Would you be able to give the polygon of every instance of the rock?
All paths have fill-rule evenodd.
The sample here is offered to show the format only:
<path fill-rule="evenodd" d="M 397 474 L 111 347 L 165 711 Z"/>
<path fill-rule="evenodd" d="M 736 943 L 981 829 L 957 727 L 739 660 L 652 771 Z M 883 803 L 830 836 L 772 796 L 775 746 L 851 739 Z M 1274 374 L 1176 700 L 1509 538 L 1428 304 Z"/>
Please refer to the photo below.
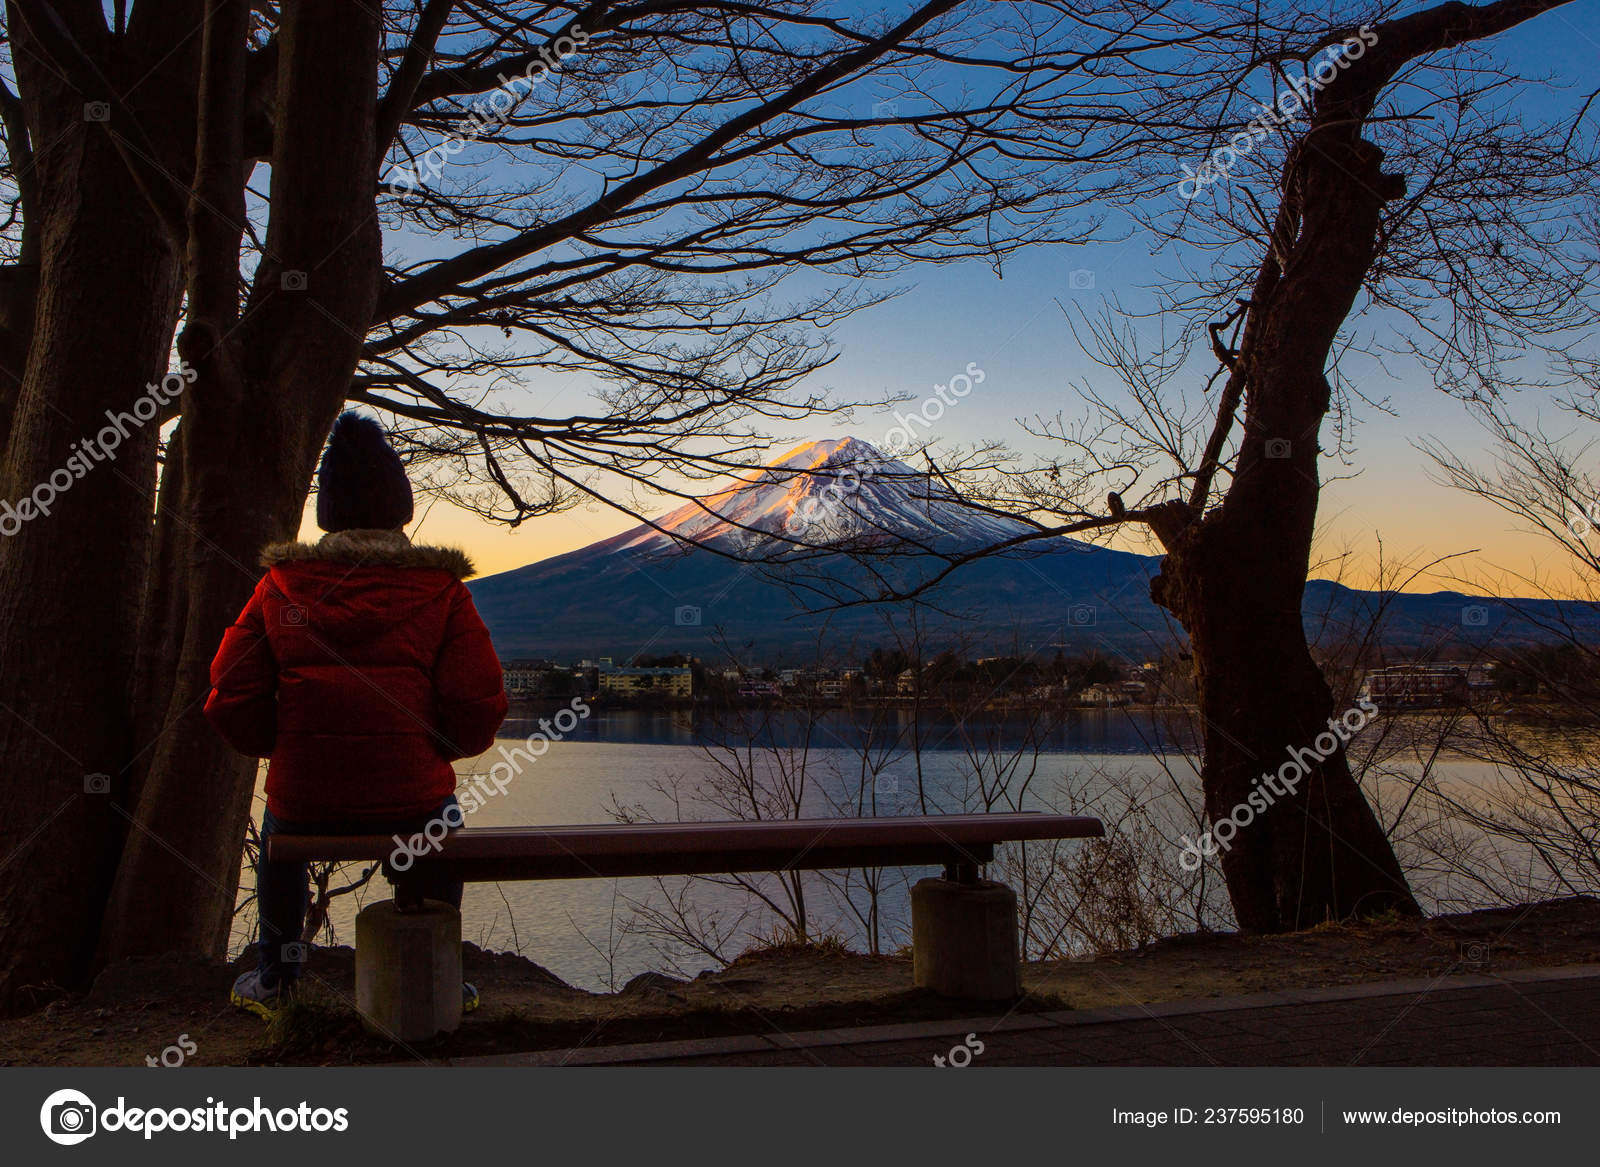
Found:
<path fill-rule="evenodd" d="M 544 967 L 519 954 L 487 951 L 470 942 L 463 942 L 463 965 L 466 972 L 466 979 L 475 981 L 492 980 L 497 977 L 537 984 L 542 984 L 576 993 L 580 992 Z"/>
<path fill-rule="evenodd" d="M 648 971 L 636 976 L 628 981 L 621 991 L 622 995 L 643 995 L 654 991 L 676 998 L 681 996 L 675 991 L 684 987 L 686 983 L 661 973 Z"/>

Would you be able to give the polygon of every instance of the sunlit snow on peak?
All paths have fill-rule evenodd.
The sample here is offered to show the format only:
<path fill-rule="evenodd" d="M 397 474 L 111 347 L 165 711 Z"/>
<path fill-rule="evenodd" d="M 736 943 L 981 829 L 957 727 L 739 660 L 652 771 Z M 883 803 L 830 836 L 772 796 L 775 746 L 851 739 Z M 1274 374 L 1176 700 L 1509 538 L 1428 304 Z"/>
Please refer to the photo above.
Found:
<path fill-rule="evenodd" d="M 963 504 L 947 488 L 860 438 L 848 437 L 804 443 L 722 491 L 685 504 L 656 521 L 659 530 L 644 525 L 619 541 L 618 549 L 636 552 L 668 551 L 685 543 L 706 544 L 729 540 L 743 547 L 758 539 L 780 536 L 814 545 L 859 538 L 899 539 L 921 544 L 932 542 L 993 542 L 1013 536 L 1027 528 L 1017 521 L 987 515 Z"/>

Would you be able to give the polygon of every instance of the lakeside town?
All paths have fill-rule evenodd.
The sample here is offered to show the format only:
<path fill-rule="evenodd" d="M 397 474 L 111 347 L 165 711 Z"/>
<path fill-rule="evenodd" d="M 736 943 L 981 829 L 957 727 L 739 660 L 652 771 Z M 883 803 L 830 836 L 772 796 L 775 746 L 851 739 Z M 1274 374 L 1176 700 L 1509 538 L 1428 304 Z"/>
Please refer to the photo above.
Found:
<path fill-rule="evenodd" d="M 831 704 L 957 699 L 1002 707 L 1031 702 L 1089 709 L 1190 706 L 1195 698 L 1193 677 L 1187 661 L 1172 657 L 1133 663 L 1096 653 L 1067 657 L 1058 651 L 1051 662 L 1002 655 L 965 659 L 947 651 L 919 665 L 903 653 L 877 649 L 860 665 L 793 667 L 717 667 L 691 654 L 641 656 L 620 662 L 609 656 L 563 663 L 539 657 L 502 662 L 505 690 L 513 702 L 580 696 L 615 706 L 769 703 L 791 701 Z M 1386 712 L 1501 703 L 1513 697 L 1534 701 L 1560 696 L 1546 671 L 1524 678 L 1527 662 L 1517 657 L 1502 661 L 1411 661 L 1372 667 L 1361 672 L 1356 695 Z"/>

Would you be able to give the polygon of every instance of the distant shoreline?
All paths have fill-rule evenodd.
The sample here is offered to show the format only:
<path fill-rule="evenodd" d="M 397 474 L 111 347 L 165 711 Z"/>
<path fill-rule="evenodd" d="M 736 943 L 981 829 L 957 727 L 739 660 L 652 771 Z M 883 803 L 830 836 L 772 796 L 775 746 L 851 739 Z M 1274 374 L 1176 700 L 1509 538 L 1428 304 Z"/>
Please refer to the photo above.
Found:
<path fill-rule="evenodd" d="M 747 709 L 784 709 L 826 711 L 874 708 L 915 708 L 919 703 L 912 697 L 871 697 L 852 700 L 780 696 L 717 701 L 705 697 L 685 698 L 645 698 L 589 695 L 582 698 L 597 709 L 656 711 L 675 711 Z M 1113 705 L 1081 704 L 1073 702 L 1028 700 L 1006 701 L 998 699 L 982 704 L 986 712 L 1030 712 L 1044 710 L 1056 712 L 1125 712 L 1144 713 L 1168 711 L 1198 712 L 1196 706 L 1178 703 L 1133 703 Z M 511 715 L 515 716 L 519 710 L 531 711 L 562 707 L 572 698 L 561 696 L 533 697 L 519 696 L 510 698 Z M 936 699 L 924 698 L 921 703 L 923 710 L 936 711 L 949 708 Z"/>
<path fill-rule="evenodd" d="M 899 696 L 877 696 L 845 700 L 801 695 L 715 700 L 705 697 L 646 697 L 606 694 L 582 697 L 597 710 L 608 711 L 692 713 L 697 712 L 716 713 L 746 710 L 809 712 L 841 712 L 877 709 L 917 709 L 917 699 Z M 1555 704 L 1504 700 L 1482 705 L 1423 706 L 1380 709 L 1383 720 L 1402 719 L 1409 721 L 1430 716 L 1475 712 L 1517 725 L 1558 728 L 1600 728 L 1588 720 L 1575 720 L 1571 711 Z M 1107 705 L 1033 699 L 1011 700 L 998 699 L 984 703 L 980 711 L 997 714 L 1049 712 L 1059 714 L 1122 713 L 1132 715 L 1181 714 L 1199 716 L 1198 706 L 1192 703 L 1134 703 Z M 539 697 L 517 696 L 510 698 L 508 719 L 528 719 L 564 706 L 573 698 L 553 695 Z M 930 715 L 970 711 L 958 703 L 950 705 L 925 697 L 919 707 Z"/>

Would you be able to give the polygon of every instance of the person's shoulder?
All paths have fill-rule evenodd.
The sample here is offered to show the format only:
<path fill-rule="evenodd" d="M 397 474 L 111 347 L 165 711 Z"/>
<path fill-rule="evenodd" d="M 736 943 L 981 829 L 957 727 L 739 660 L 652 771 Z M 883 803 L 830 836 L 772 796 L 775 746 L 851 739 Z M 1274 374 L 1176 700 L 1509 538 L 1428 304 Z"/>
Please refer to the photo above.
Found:
<path fill-rule="evenodd" d="M 475 570 L 470 558 L 458 548 L 413 543 L 394 531 L 340 531 L 315 543 L 293 541 L 271 544 L 261 554 L 261 565 L 269 569 L 312 563 L 330 563 L 356 567 L 378 567 L 445 571 L 458 582 L 473 575 Z"/>

